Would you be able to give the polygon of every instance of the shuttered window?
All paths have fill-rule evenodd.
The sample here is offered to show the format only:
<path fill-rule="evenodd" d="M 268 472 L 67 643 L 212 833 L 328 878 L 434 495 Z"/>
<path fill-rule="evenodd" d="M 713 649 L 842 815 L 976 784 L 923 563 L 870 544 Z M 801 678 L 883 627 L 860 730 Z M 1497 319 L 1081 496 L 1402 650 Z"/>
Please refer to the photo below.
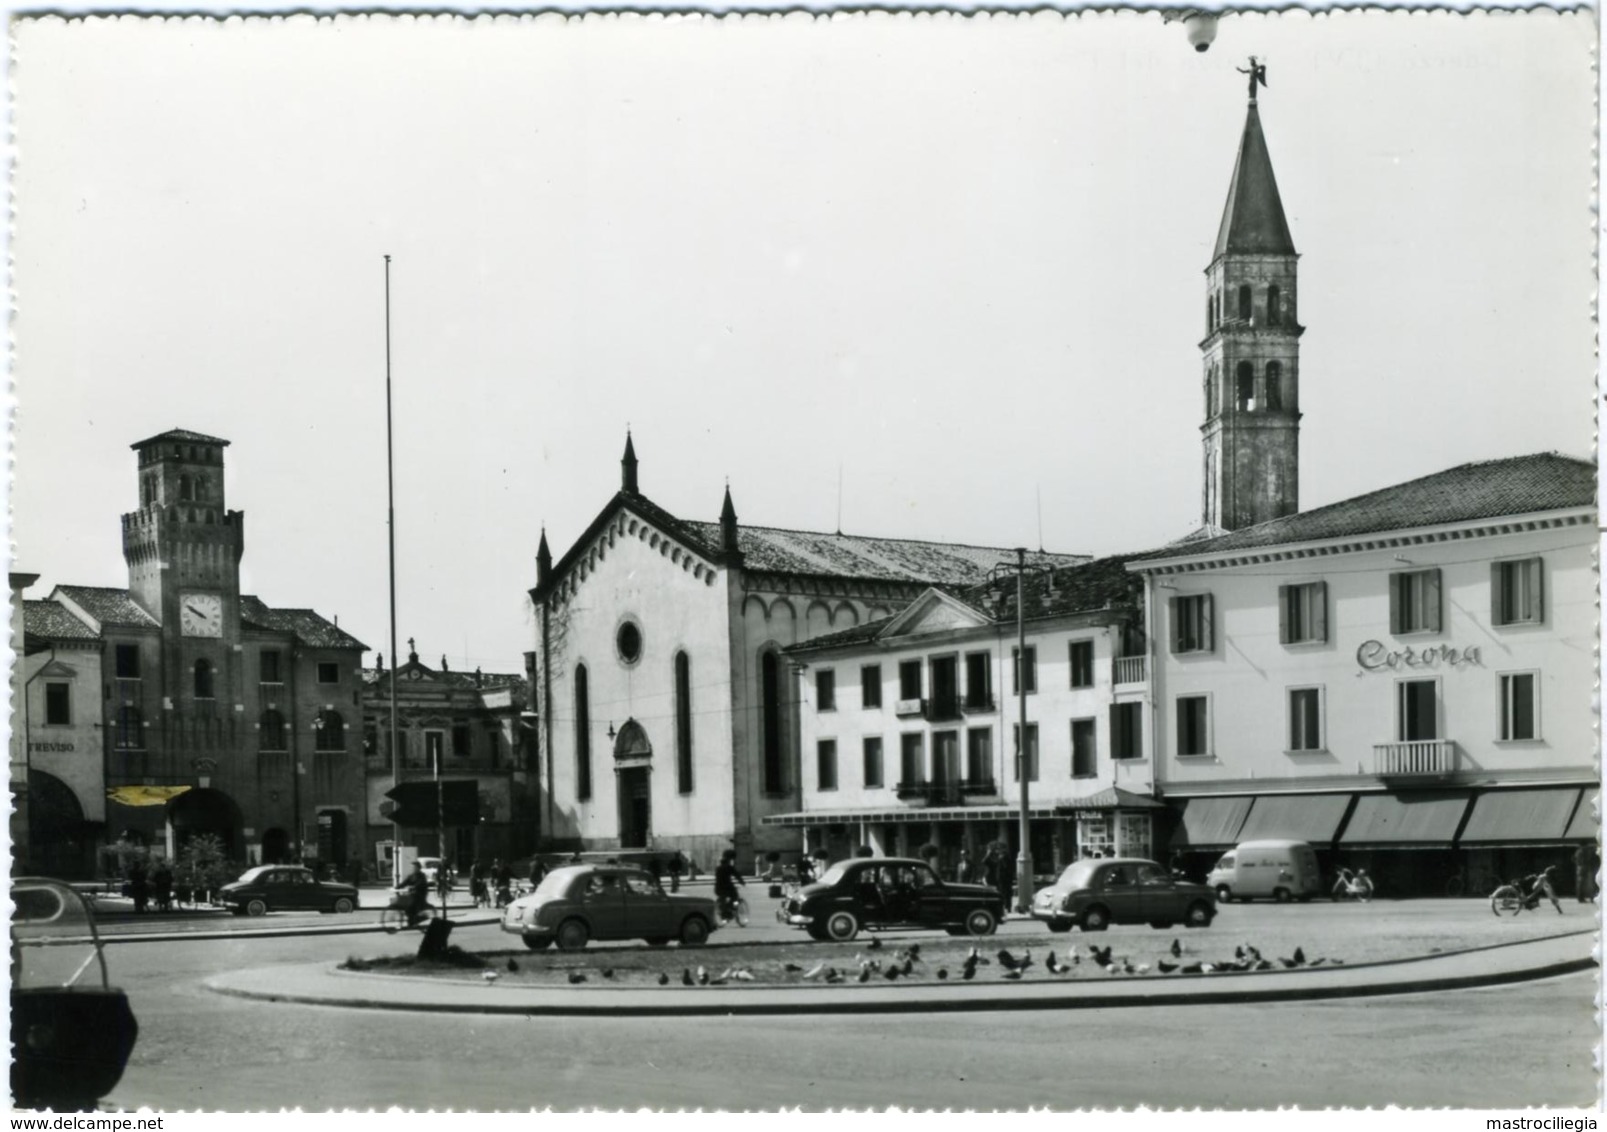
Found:
<path fill-rule="evenodd" d="M 1171 648 L 1172 653 L 1207 652 L 1214 650 L 1213 609 L 1212 594 L 1198 594 L 1172 598 L 1170 602 Z"/>
<path fill-rule="evenodd" d="M 1542 559 L 1534 558 L 1492 563 L 1491 571 L 1492 621 L 1495 625 L 1536 624 L 1543 622 L 1543 582 Z"/>
<path fill-rule="evenodd" d="M 1280 641 L 1285 644 L 1321 642 L 1328 639 L 1326 601 L 1327 597 L 1325 581 L 1279 587 Z"/>
<path fill-rule="evenodd" d="M 1438 632 L 1441 628 L 1441 570 L 1433 569 L 1397 573 L 1390 576 L 1391 622 L 1391 633 Z"/>

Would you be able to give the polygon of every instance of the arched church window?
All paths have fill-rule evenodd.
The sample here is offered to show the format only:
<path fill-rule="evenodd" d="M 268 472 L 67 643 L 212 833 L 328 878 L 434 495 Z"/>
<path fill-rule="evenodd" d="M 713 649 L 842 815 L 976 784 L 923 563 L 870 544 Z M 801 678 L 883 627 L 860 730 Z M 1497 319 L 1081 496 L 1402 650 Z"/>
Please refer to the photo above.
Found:
<path fill-rule="evenodd" d="M 586 666 L 582 664 L 576 666 L 574 692 L 575 700 L 575 716 L 576 796 L 578 800 L 589 800 L 592 792 L 589 726 L 589 700 L 588 677 Z"/>
<path fill-rule="evenodd" d="M 676 714 L 676 745 L 678 789 L 680 793 L 692 793 L 693 787 L 692 721 L 691 698 L 690 662 L 686 651 L 678 651 L 675 657 L 674 668 Z"/>
<path fill-rule="evenodd" d="M 1269 325 L 1276 326 L 1281 325 L 1281 299 L 1279 287 L 1275 284 L 1269 286 L 1267 292 L 1267 320 Z"/>
<path fill-rule="evenodd" d="M 259 722 L 259 750 L 266 752 L 282 751 L 286 749 L 286 729 L 284 715 L 275 709 L 268 709 L 262 713 Z"/>
<path fill-rule="evenodd" d="M 198 699 L 214 699 L 213 670 L 209 660 L 201 659 L 194 664 L 194 697 Z"/>
<path fill-rule="evenodd" d="M 1278 411 L 1282 408 L 1281 385 L 1281 364 L 1276 361 L 1272 361 L 1267 364 L 1265 374 L 1266 385 L 1265 398 L 1265 406 L 1268 411 Z"/>
<path fill-rule="evenodd" d="M 1251 362 L 1241 360 L 1236 369 L 1236 388 L 1237 408 L 1242 411 L 1249 411 L 1255 409 L 1254 384 L 1254 368 Z"/>
<path fill-rule="evenodd" d="M 1239 286 L 1238 295 L 1238 319 L 1245 321 L 1251 320 L 1253 312 L 1253 301 L 1251 288 L 1248 284 Z"/>

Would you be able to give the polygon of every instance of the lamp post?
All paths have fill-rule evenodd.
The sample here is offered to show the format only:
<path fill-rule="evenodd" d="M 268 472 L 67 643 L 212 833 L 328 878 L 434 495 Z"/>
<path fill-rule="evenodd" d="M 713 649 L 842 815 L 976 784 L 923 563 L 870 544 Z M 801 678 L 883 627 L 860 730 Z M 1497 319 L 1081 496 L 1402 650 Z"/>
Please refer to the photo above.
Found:
<path fill-rule="evenodd" d="M 1017 558 L 1016 564 L 999 564 L 990 571 L 990 577 L 995 579 L 1013 573 L 1016 578 L 1017 649 L 1015 663 L 1015 680 L 1018 697 L 1018 721 L 1015 743 L 1015 753 L 1019 792 L 1019 829 L 1020 851 L 1017 863 L 1017 911 L 1025 913 L 1030 912 L 1033 893 L 1033 862 L 1030 841 L 1030 804 L 1029 767 L 1026 757 L 1027 721 L 1026 702 L 1027 687 L 1026 648 L 1024 620 L 1024 580 L 1028 573 L 1052 575 L 1053 565 L 1048 563 L 1028 564 L 1026 560 L 1027 549 L 1018 547 L 1015 551 Z"/>
<path fill-rule="evenodd" d="M 435 749 L 434 773 L 437 790 L 438 846 L 437 886 L 440 892 L 443 919 L 447 917 L 447 891 L 446 882 L 447 858 L 445 850 L 445 817 L 441 765 L 444 755 L 444 742 Z"/>

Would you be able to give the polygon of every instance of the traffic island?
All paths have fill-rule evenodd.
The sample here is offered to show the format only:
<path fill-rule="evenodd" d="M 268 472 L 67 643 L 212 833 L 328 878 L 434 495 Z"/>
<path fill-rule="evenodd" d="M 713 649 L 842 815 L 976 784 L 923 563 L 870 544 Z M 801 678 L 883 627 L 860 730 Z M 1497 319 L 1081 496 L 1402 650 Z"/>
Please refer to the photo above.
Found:
<path fill-rule="evenodd" d="M 601 976 L 563 985 L 517 985 L 489 966 L 471 979 L 459 973 L 431 978 L 338 969 L 327 963 L 225 973 L 204 984 L 214 992 L 259 1000 L 341 1007 L 472 1014 L 666 1016 L 674 1015 L 892 1013 L 1109 1008 L 1311 1000 L 1438 991 L 1518 982 L 1592 969 L 1593 930 L 1415 957 L 1366 963 L 1239 971 L 1108 974 L 1006 978 L 995 969 L 991 979 L 873 979 L 787 984 L 742 980 L 684 986 L 678 979 L 662 986 L 621 983 Z M 605 952 L 588 956 L 594 966 L 611 961 Z"/>

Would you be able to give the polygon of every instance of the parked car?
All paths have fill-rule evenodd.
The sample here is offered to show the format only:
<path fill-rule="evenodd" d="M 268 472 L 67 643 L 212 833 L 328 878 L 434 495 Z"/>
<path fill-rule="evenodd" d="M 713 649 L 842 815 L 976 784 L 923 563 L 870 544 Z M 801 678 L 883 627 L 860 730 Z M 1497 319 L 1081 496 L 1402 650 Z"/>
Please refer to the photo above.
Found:
<path fill-rule="evenodd" d="M 778 921 L 803 930 L 817 940 L 851 941 L 861 930 L 942 928 L 952 935 L 986 935 L 994 932 L 1005 913 L 1004 897 L 996 890 L 983 885 L 943 882 L 925 861 L 899 858 L 854 858 L 837 862 L 816 882 L 805 886 L 783 902 L 777 913 Z"/>
<path fill-rule="evenodd" d="M 123 991 L 109 984 L 105 960 L 89 903 L 69 885 L 55 880 L 19 877 L 11 881 L 10 894 L 13 905 L 10 996 L 11 1090 L 16 1106 L 71 1111 L 90 1109 L 118 1083 L 137 1039 L 138 1025 Z"/>
<path fill-rule="evenodd" d="M 1221 857 L 1205 881 L 1214 891 L 1219 901 L 1248 900 L 1259 897 L 1285 902 L 1295 899 L 1305 902 L 1322 892 L 1322 879 L 1315 851 L 1306 841 L 1279 839 L 1246 841 Z"/>
<path fill-rule="evenodd" d="M 1170 876 L 1158 863 L 1140 858 L 1088 858 L 1070 864 L 1052 886 L 1036 893 L 1031 914 L 1054 931 L 1065 932 L 1077 925 L 1085 931 L 1102 931 L 1111 924 L 1149 924 L 1160 929 L 1180 921 L 1188 927 L 1208 927 L 1216 915 L 1216 897 L 1209 887 Z"/>
<path fill-rule="evenodd" d="M 249 869 L 236 881 L 222 886 L 217 899 L 235 915 L 261 916 L 270 911 L 307 910 L 322 912 L 349 913 L 358 907 L 358 891 L 354 886 L 338 882 L 318 880 L 310 869 L 301 866 L 265 865 Z"/>
<path fill-rule="evenodd" d="M 442 862 L 439 857 L 418 857 L 418 862 L 432 888 L 436 885 Z"/>
<path fill-rule="evenodd" d="M 548 873 L 534 891 L 513 901 L 504 912 L 501 930 L 519 935 L 528 948 L 540 950 L 555 942 L 561 950 L 580 950 L 591 940 L 616 940 L 640 938 L 657 947 L 677 938 L 685 946 L 701 945 L 718 924 L 714 900 L 708 896 L 666 893 L 648 872 L 635 866 L 582 864 L 560 867 Z"/>

